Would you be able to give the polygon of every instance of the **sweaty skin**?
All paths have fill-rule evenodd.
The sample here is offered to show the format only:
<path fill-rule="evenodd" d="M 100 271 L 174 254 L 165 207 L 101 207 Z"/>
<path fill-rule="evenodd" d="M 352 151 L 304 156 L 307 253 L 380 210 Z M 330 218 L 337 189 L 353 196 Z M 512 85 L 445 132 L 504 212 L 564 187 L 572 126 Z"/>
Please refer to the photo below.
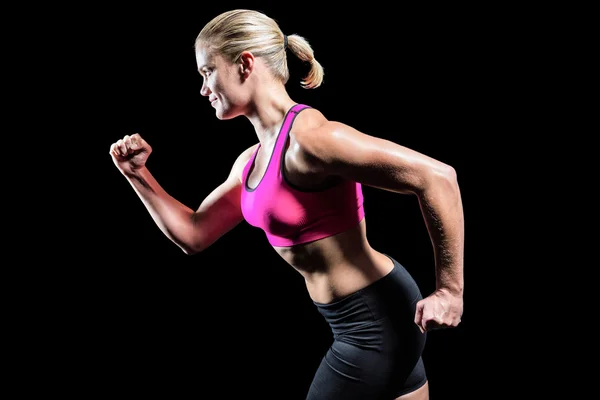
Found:
<path fill-rule="evenodd" d="M 464 226 L 460 191 L 454 169 L 439 161 L 390 141 L 365 134 L 345 124 L 329 120 L 317 110 L 310 107 L 298 115 L 291 130 L 284 160 L 286 178 L 294 185 L 308 189 L 327 187 L 342 178 L 390 191 L 416 196 L 433 245 L 436 277 L 436 290 L 417 304 L 415 323 L 423 330 L 457 326 L 462 315 Z M 241 209 L 242 171 L 259 144 L 251 146 L 238 156 L 226 180 L 209 194 L 195 211 L 172 197 L 159 185 L 145 165 L 152 148 L 138 133 L 119 140 L 111 146 L 110 153 L 115 164 L 130 183 L 163 233 L 189 255 L 202 251 L 244 220 Z M 283 85 L 273 80 L 262 60 L 247 52 L 242 53 L 239 63 L 228 63 L 223 58 L 199 49 L 197 55 L 199 70 L 204 79 L 201 94 L 207 97 L 219 119 L 230 119 L 240 115 L 247 115 L 262 143 L 249 176 L 249 185 L 254 188 L 264 174 L 284 115 L 295 103 L 287 94 Z M 310 297 L 316 302 L 327 303 L 364 287 L 387 274 L 392 268 L 392 260 L 370 246 L 366 236 L 366 219 L 354 228 L 337 235 L 306 244 L 274 248 L 279 255 L 304 277 Z"/>
<path fill-rule="evenodd" d="M 390 191 L 415 195 L 419 201 L 434 249 L 436 280 L 436 291 L 418 304 L 414 322 L 424 331 L 444 327 L 457 326 L 462 315 L 463 267 L 463 233 L 462 204 L 455 173 L 451 167 L 424 155 L 389 141 L 364 134 L 344 124 L 327 120 L 317 109 L 306 109 L 297 117 L 290 135 L 284 163 L 286 177 L 292 184 L 309 189 L 331 184 L 341 177 Z M 256 148 L 257 144 L 246 149 L 236 160 L 226 181 L 207 196 L 195 212 L 167 194 L 146 168 L 145 162 L 152 150 L 149 144 L 137 134 L 125 138 L 110 146 L 113 159 L 143 201 L 160 229 L 187 254 L 197 253 L 208 247 L 243 220 L 240 203 L 243 169 Z M 366 238 L 366 218 L 354 228 L 340 234 L 306 244 L 289 247 L 274 247 L 275 251 L 290 265 L 304 277 L 310 297 L 316 302 L 327 303 L 364 287 L 390 272 L 393 265 L 388 257 L 371 247 Z M 274 143 L 264 144 L 256 156 L 254 168 L 250 172 L 248 185 L 256 186 L 265 171 Z M 128 157 L 140 158 L 132 164 L 128 161 Z"/>
<path fill-rule="evenodd" d="M 453 214 L 455 208 L 461 209 L 460 198 L 452 169 L 437 161 L 385 140 L 367 136 L 343 124 L 329 121 L 318 110 L 308 109 L 300 113 L 290 134 L 290 143 L 285 155 L 285 176 L 295 185 L 309 189 L 316 189 L 333 184 L 340 177 L 358 181 L 368 185 L 400 193 L 410 193 L 418 196 L 436 252 L 438 287 L 451 293 L 462 294 L 462 259 L 453 259 L 452 254 L 461 255 L 462 220 L 452 221 L 445 216 Z M 365 286 L 390 272 L 393 265 L 389 258 L 371 247 L 366 236 L 366 219 L 354 228 L 341 234 L 303 245 L 288 247 L 274 247 L 275 251 L 304 277 L 311 297 L 314 301 L 326 303 L 347 295 Z M 249 185 L 255 187 L 264 174 L 273 146 L 269 149 L 263 148 L 257 155 L 254 168 L 249 175 Z M 432 190 L 440 183 L 455 189 L 454 198 L 447 199 L 442 197 L 443 191 Z M 242 165 L 248 160 L 249 151 L 243 155 Z M 441 230 L 452 237 L 446 236 L 442 241 Z"/>
<path fill-rule="evenodd" d="M 289 134 L 289 141 L 283 158 L 285 178 L 296 187 L 318 190 L 331 186 L 344 179 L 393 192 L 416 196 L 433 246 L 436 278 L 436 290 L 417 302 L 414 321 L 421 331 L 458 326 L 463 312 L 463 251 L 464 225 L 461 198 L 455 170 L 446 164 L 390 141 L 367 135 L 343 123 L 328 120 L 320 111 L 310 107 L 298 115 Z M 238 156 L 225 180 L 208 195 L 195 210 L 175 199 L 160 186 L 145 164 L 153 148 L 138 134 L 126 136 L 111 145 L 110 152 L 114 163 L 136 192 L 161 231 L 187 254 L 202 252 L 244 220 L 241 206 L 243 171 L 257 149 L 258 144 L 249 147 Z M 218 119 L 227 120 L 243 115 L 251 123 L 261 145 L 248 178 L 248 185 L 255 188 L 264 175 L 285 115 L 296 103 L 289 96 L 281 79 L 276 79 L 264 59 L 246 51 L 232 59 L 226 59 L 206 45 L 199 45 L 196 51 L 198 70 L 203 79 L 200 94 L 208 100 Z M 304 244 L 273 248 L 284 260 L 304 277 L 310 297 L 317 303 L 329 303 L 365 287 L 387 275 L 393 268 L 393 260 L 371 247 L 366 235 L 367 223 L 365 218 L 354 227 L 336 235 Z M 418 389 L 398 398 L 404 400 L 428 400 L 428 383 Z"/>

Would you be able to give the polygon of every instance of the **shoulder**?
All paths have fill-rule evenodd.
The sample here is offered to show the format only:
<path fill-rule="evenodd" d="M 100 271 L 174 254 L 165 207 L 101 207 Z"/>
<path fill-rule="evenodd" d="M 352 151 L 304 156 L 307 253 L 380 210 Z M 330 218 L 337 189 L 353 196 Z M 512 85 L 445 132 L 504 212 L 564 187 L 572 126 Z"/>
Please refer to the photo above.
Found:
<path fill-rule="evenodd" d="M 292 132 L 294 138 L 297 144 L 304 150 L 308 149 L 314 140 L 323 140 L 319 136 L 324 132 L 332 131 L 332 121 L 328 120 L 320 110 L 313 108 L 306 108 L 296 116 L 296 120 Z"/>
<path fill-rule="evenodd" d="M 343 143 L 349 141 L 353 141 L 364 142 L 366 136 L 352 127 L 341 122 L 329 120 L 321 111 L 313 108 L 309 108 L 302 111 L 297 117 L 298 127 L 294 126 L 293 135 L 297 151 L 305 155 L 306 159 L 311 159 L 315 162 L 320 161 L 326 161 L 330 156 L 339 152 Z M 343 148 L 349 148 L 347 142 Z"/>
<path fill-rule="evenodd" d="M 254 144 L 243 150 L 237 158 L 235 163 L 240 162 L 241 162 L 245 164 L 252 156 L 258 147 L 259 143 L 258 142 Z"/>
<path fill-rule="evenodd" d="M 349 129 L 347 126 L 338 122 L 329 120 L 320 110 L 313 108 L 306 108 L 297 115 L 290 135 L 290 146 L 288 150 L 289 157 L 288 162 L 296 167 L 297 170 L 313 173 L 329 175 L 333 172 L 331 166 L 340 151 L 339 142 L 336 138 L 339 134 L 340 130 Z"/>
<path fill-rule="evenodd" d="M 232 167 L 230 174 L 230 178 L 237 180 L 241 183 L 242 181 L 243 170 L 258 147 L 259 143 L 256 143 L 243 150 L 237 157 Z"/>

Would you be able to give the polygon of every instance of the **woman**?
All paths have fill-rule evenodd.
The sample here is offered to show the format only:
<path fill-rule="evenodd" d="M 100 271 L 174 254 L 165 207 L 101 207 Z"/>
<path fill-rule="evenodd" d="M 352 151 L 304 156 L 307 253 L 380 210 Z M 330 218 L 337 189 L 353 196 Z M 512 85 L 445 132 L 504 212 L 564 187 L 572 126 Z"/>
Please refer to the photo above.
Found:
<path fill-rule="evenodd" d="M 334 340 L 316 372 L 306 399 L 429 399 L 428 383 L 421 355 L 428 330 L 458 326 L 463 310 L 463 251 L 464 229 L 462 204 L 455 171 L 448 165 L 395 143 L 365 134 L 343 123 L 329 120 L 318 110 L 290 99 L 285 87 L 289 77 L 287 58 L 288 51 L 310 64 L 310 71 L 301 84 L 306 88 L 318 88 L 323 80 L 323 68 L 315 59 L 311 46 L 302 36 L 283 34 L 275 21 L 262 13 L 250 10 L 233 10 L 217 16 L 202 29 L 195 42 L 198 70 L 203 79 L 201 91 L 222 121 L 244 115 L 253 126 L 259 142 L 239 154 L 226 180 L 204 199 L 197 210 L 192 210 L 165 192 L 145 166 L 153 148 L 138 134 L 127 135 L 110 146 L 110 153 L 115 164 L 132 186 L 161 230 L 187 254 L 199 253 L 244 220 L 265 232 L 268 241 L 278 254 L 304 277 L 309 295 L 332 329 Z M 362 184 L 417 196 L 434 247 L 436 274 L 436 290 L 424 299 L 410 274 L 395 259 L 372 248 L 367 239 L 363 203 Z"/>

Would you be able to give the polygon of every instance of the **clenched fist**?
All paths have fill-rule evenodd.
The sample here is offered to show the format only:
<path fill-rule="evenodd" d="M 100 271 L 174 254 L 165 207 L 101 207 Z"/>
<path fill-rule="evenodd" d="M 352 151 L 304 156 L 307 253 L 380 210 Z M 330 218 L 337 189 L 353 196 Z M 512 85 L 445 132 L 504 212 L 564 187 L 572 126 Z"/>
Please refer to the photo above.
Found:
<path fill-rule="evenodd" d="M 455 327 L 460 323 L 463 312 L 463 299 L 461 295 L 456 295 L 451 293 L 446 290 L 436 290 L 433 294 L 419 301 L 416 306 L 415 322 L 422 332 L 438 329 Z"/>
<path fill-rule="evenodd" d="M 152 151 L 151 147 L 138 133 L 131 135 L 126 135 L 110 146 L 110 154 L 117 168 L 125 175 L 134 173 L 136 169 L 144 167 L 148 158 Z"/>

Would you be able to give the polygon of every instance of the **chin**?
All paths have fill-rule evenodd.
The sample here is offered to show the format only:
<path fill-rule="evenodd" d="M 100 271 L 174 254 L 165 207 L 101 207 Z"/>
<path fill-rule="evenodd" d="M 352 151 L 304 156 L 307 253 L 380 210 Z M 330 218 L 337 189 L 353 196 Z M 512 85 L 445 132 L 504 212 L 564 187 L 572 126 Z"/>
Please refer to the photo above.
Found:
<path fill-rule="evenodd" d="M 227 109 L 229 110 L 217 110 L 216 115 L 216 117 L 220 120 L 229 120 L 235 118 L 240 115 L 243 115 L 239 112 L 236 112 L 236 111 L 232 109 Z"/>
<path fill-rule="evenodd" d="M 219 120 L 228 120 L 232 119 L 236 117 L 236 115 L 226 114 L 219 112 L 218 113 L 217 111 L 216 116 Z"/>

